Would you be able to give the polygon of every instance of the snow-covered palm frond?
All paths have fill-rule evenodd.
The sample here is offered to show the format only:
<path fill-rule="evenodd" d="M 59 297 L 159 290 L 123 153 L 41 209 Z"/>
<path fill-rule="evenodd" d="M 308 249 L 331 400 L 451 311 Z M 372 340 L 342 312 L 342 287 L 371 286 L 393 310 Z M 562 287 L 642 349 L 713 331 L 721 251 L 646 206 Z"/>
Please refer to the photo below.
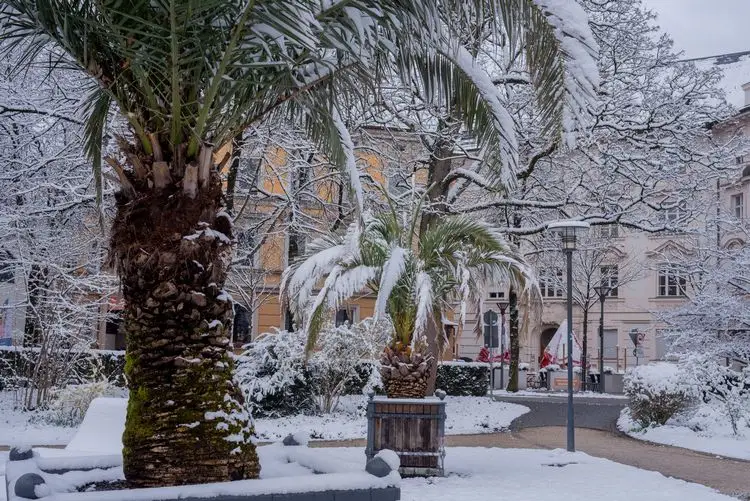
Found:
<path fill-rule="evenodd" d="M 312 286 L 307 274 L 309 270 L 317 269 L 315 283 L 321 282 L 320 271 L 328 269 L 327 277 L 312 305 L 300 302 L 306 295 L 288 296 L 299 287 L 284 287 L 285 300 L 297 301 L 296 312 L 309 307 L 310 316 L 302 322 L 313 347 L 315 337 L 323 326 L 326 313 L 365 288 L 376 294 L 375 318 L 389 314 L 394 327 L 395 341 L 407 345 L 422 334 L 430 323 L 441 324 L 442 314 L 459 301 L 461 321 L 465 319 L 467 305 L 481 300 L 487 288 L 509 283 L 519 290 L 534 290 L 536 281 L 532 271 L 515 248 L 505 240 L 497 229 L 486 223 L 459 216 L 445 218 L 421 235 L 415 235 L 417 229 L 412 217 L 401 217 L 393 210 L 365 218 L 361 231 L 351 225 L 347 234 L 334 241 L 354 244 L 356 234 L 358 248 L 342 252 L 329 250 L 341 244 L 313 249 L 322 256 L 310 256 L 303 263 L 316 263 L 305 266 L 301 265 L 285 275 L 285 280 L 292 284 L 304 283 L 308 292 Z M 331 256 L 337 256 L 337 261 L 331 261 Z"/>
<path fill-rule="evenodd" d="M 12 49 L 23 50 L 22 67 L 52 45 L 55 56 L 48 58 L 52 67 L 67 65 L 82 70 L 93 79 L 131 125 L 138 149 L 151 156 L 157 143 L 171 155 L 185 147 L 184 162 L 194 161 L 203 143 L 225 144 L 251 124 L 277 113 L 302 124 L 328 157 L 349 175 L 357 205 L 361 211 L 361 190 L 352 152 L 353 146 L 340 111 L 351 109 L 354 102 L 367 103 L 386 76 L 398 75 L 403 83 L 431 96 L 431 105 L 452 107 L 477 138 L 488 159 L 498 167 L 499 179 L 506 184 L 512 180 L 515 151 L 513 127 L 485 74 L 464 47 L 475 45 L 487 27 L 495 39 L 506 38 L 513 50 L 521 47 L 537 93 L 543 122 L 557 130 L 561 123 L 569 133 L 593 99 L 596 80 L 595 46 L 583 12 L 573 0 L 306 0 L 267 0 L 231 2 L 227 0 L 175 0 L 168 2 L 105 2 L 54 0 L 7 0 L 0 5 L 0 38 Z M 101 154 L 102 106 L 99 112 L 88 111 L 87 150 L 93 155 Z"/>
<path fill-rule="evenodd" d="M 428 272 L 421 271 L 417 274 L 415 288 L 417 306 L 415 324 L 415 338 L 419 338 L 424 331 L 431 318 L 433 311 L 433 282 Z"/>
<path fill-rule="evenodd" d="M 391 294 L 405 271 L 407 259 L 410 253 L 410 251 L 401 247 L 395 246 L 390 249 L 388 258 L 382 267 L 378 288 L 378 293 L 375 306 L 375 320 L 377 321 L 380 317 L 386 313 L 386 306 Z"/>

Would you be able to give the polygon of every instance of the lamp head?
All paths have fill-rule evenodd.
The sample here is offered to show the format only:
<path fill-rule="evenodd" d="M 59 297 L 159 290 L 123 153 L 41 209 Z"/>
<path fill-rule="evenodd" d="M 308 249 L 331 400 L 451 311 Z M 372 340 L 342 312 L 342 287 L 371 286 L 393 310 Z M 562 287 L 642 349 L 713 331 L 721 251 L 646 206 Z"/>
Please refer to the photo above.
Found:
<path fill-rule="evenodd" d="M 564 220 L 551 223 L 548 225 L 548 229 L 552 232 L 560 234 L 562 242 L 562 246 L 564 250 L 576 250 L 577 236 L 582 236 L 590 227 L 589 223 L 581 221 L 571 220 Z"/>

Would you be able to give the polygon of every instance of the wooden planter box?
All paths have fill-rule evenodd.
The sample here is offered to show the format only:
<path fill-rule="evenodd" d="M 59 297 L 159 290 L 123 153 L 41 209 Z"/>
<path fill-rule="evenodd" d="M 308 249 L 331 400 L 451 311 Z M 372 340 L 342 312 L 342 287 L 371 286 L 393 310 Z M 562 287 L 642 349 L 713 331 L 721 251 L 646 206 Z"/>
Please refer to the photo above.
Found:
<path fill-rule="evenodd" d="M 443 462 L 445 454 L 444 442 L 446 413 L 445 408 L 445 401 L 437 398 L 413 399 L 393 399 L 371 396 L 367 408 L 368 431 L 366 455 L 369 460 L 382 449 L 394 450 L 400 456 L 401 466 L 398 472 L 403 476 L 444 476 Z"/>

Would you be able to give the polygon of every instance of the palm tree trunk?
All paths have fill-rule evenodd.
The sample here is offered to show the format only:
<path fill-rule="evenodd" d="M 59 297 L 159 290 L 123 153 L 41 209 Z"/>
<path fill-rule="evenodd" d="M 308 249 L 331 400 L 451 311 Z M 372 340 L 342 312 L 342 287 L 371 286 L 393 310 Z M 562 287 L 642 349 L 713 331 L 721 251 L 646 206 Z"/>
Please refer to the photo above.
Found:
<path fill-rule="evenodd" d="M 129 484 L 135 487 L 162 486 L 223 481 L 259 476 L 259 465 L 254 446 L 249 440 L 253 430 L 239 390 L 232 378 L 233 362 L 230 352 L 232 304 L 223 290 L 232 251 L 231 221 L 221 210 L 221 184 L 209 152 L 200 156 L 209 164 L 203 170 L 197 164 L 179 165 L 180 154 L 169 168 L 144 156 L 136 157 L 132 172 L 121 178 L 124 189 L 117 197 L 117 213 L 112 230 L 111 255 L 120 277 L 125 301 L 124 324 L 127 336 L 126 375 L 130 391 L 123 445 L 124 472 Z"/>

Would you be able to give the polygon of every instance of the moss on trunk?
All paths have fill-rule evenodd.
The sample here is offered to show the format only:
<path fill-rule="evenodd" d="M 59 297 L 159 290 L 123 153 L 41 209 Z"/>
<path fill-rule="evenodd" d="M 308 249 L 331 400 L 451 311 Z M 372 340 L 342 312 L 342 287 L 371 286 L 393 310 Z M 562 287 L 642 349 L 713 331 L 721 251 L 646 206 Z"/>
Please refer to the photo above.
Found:
<path fill-rule="evenodd" d="M 118 198 L 118 212 L 113 226 L 112 255 L 121 279 L 126 304 L 124 325 L 127 335 L 126 373 L 130 394 L 123 444 L 124 472 L 130 485 L 140 487 L 212 482 L 258 477 L 259 471 L 258 457 L 250 440 L 253 430 L 239 391 L 232 378 L 233 362 L 229 351 L 232 314 L 231 302 L 223 290 L 231 255 L 231 221 L 220 212 L 221 184 L 213 168 L 211 176 L 194 197 L 187 196 L 176 182 L 158 191 L 134 178 L 136 196 Z"/>

